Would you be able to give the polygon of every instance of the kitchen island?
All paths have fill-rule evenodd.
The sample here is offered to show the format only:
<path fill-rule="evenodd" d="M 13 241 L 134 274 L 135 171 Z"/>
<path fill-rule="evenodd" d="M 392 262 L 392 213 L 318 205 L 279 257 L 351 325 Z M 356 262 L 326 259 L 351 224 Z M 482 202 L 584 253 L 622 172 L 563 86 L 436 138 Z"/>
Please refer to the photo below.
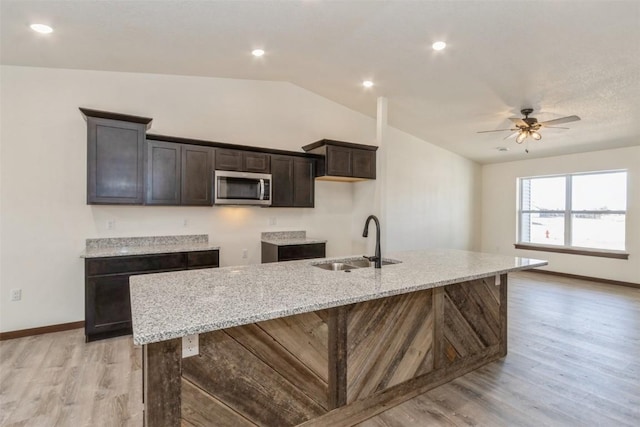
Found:
<path fill-rule="evenodd" d="M 130 278 L 134 343 L 143 346 L 145 421 L 147 426 L 210 425 L 257 425 L 272 426 L 311 425 L 351 425 L 507 354 L 507 273 L 545 265 L 545 261 L 452 250 L 391 253 L 382 269 L 362 268 L 331 272 L 313 265 L 324 261 L 312 260 L 135 276 Z M 199 333 L 199 355 L 182 359 L 182 337 Z"/>

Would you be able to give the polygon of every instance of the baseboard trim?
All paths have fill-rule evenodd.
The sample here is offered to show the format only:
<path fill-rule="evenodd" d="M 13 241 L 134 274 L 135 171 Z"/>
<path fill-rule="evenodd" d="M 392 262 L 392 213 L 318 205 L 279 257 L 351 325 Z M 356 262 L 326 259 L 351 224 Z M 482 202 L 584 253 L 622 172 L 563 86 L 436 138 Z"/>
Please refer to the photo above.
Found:
<path fill-rule="evenodd" d="M 636 283 L 621 281 L 600 278 L 573 274 L 537 269 L 532 269 L 527 271 L 538 273 L 552 275 L 563 277 L 592 281 L 601 283 L 610 284 L 635 288 L 640 288 L 640 283 Z"/>
<path fill-rule="evenodd" d="M 85 322 L 83 321 L 79 321 L 77 322 L 73 322 L 61 324 L 51 325 L 47 326 L 13 331 L 5 332 L 0 332 L 0 341 L 31 336 L 55 332 L 59 332 L 64 331 L 81 328 L 84 328 Z"/>

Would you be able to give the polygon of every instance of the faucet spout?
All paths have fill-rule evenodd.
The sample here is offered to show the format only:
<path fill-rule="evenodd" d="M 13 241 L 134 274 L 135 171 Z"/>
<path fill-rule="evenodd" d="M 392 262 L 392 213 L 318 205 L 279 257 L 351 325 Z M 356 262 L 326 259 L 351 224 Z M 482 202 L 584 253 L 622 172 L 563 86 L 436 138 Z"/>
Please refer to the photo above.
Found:
<path fill-rule="evenodd" d="M 382 264 L 382 260 L 380 244 L 380 224 L 378 218 L 374 215 L 369 215 L 366 220 L 364 230 L 362 236 L 364 237 L 368 237 L 368 230 L 370 221 L 372 220 L 375 222 L 376 230 L 376 238 L 375 257 L 365 257 L 368 259 L 375 262 L 375 268 L 381 268 Z"/>

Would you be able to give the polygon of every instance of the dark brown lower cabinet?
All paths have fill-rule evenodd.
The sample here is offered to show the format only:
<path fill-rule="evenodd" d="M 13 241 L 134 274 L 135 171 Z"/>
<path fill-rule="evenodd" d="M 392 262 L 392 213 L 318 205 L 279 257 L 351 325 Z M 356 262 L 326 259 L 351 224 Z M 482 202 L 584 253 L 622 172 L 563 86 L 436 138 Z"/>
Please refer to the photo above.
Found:
<path fill-rule="evenodd" d="M 324 258 L 326 255 L 326 244 L 324 243 L 301 244 L 295 245 L 277 245 L 270 243 L 262 242 L 262 249 L 261 253 L 262 257 L 261 262 L 266 263 L 295 260 L 319 258 Z"/>
<path fill-rule="evenodd" d="M 123 335 L 132 334 L 129 286 L 129 277 L 136 274 L 140 274 L 203 268 L 219 267 L 219 250 L 214 250 L 144 255 L 91 258 L 85 259 L 85 334 L 87 342 Z"/>

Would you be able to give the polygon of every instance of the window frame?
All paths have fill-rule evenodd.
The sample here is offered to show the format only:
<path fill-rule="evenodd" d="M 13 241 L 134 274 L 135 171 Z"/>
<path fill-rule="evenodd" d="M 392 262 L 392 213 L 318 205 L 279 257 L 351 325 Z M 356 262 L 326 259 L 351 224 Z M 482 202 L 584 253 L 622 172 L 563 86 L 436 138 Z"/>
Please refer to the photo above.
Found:
<path fill-rule="evenodd" d="M 572 201 L 573 190 L 572 192 L 573 177 L 578 176 L 620 173 L 624 172 L 628 181 L 628 170 L 624 169 L 614 170 L 596 171 L 561 174 L 534 176 L 518 177 L 517 214 L 517 224 L 515 249 L 522 249 L 583 255 L 622 259 L 628 259 L 626 232 L 626 222 L 627 210 L 573 210 Z M 577 214 L 625 215 L 625 249 L 618 249 L 590 248 L 571 245 L 573 236 L 572 217 Z M 522 209 L 524 189 L 524 181 L 533 179 L 554 178 L 563 177 L 565 181 L 565 203 L 564 210 L 540 210 Z M 532 213 L 564 214 L 564 230 L 563 245 L 548 245 L 522 241 L 523 223 L 523 216 Z M 628 191 L 624 201 L 628 201 Z"/>

